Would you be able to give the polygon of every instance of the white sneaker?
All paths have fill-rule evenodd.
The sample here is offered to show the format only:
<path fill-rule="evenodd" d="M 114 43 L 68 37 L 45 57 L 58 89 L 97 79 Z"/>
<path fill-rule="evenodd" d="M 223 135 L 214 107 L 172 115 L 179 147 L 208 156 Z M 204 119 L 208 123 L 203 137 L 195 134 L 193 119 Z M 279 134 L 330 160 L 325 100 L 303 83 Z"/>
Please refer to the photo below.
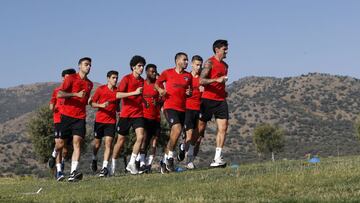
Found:
<path fill-rule="evenodd" d="M 139 173 L 139 172 L 135 164 L 136 163 L 131 164 L 129 163 L 126 168 L 127 171 L 134 175 Z"/>
<path fill-rule="evenodd" d="M 217 158 L 216 160 L 212 160 L 214 161 L 210 164 L 210 167 L 225 167 L 226 166 L 226 162 L 224 161 L 222 157 Z"/>
<path fill-rule="evenodd" d="M 186 168 L 190 170 L 195 169 L 195 166 L 193 162 L 191 161 L 192 162 L 188 162 L 186 166 Z"/>

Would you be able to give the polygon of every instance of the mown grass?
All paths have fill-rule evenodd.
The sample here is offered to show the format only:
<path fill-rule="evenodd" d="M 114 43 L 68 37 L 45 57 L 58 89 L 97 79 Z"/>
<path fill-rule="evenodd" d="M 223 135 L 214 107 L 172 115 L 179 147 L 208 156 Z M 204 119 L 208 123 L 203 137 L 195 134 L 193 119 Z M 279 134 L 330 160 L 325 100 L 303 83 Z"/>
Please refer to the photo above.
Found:
<path fill-rule="evenodd" d="M 4 178 L 0 179 L 0 201 L 5 202 L 125 202 L 360 202 L 360 157 L 347 157 L 322 159 L 320 164 L 309 165 L 302 161 L 280 161 L 273 163 L 269 162 L 254 164 L 245 164 L 236 169 L 229 167 L 222 169 L 203 169 L 163 175 L 156 173 L 136 176 L 126 175 L 102 179 L 96 177 L 86 176 L 83 181 L 77 183 L 57 182 L 52 179 L 40 179 L 32 177 Z M 39 188 L 43 188 L 39 194 L 34 194 Z"/>

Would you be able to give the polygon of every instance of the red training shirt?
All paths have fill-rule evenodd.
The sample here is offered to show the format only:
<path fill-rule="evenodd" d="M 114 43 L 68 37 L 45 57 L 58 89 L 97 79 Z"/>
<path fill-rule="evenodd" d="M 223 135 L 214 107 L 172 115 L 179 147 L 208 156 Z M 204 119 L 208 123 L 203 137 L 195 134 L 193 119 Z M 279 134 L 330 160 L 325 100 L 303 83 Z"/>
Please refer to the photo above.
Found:
<path fill-rule="evenodd" d="M 226 83 L 222 83 L 214 82 L 212 83 L 204 86 L 204 91 L 202 94 L 202 98 L 219 101 L 224 101 L 226 97 L 225 84 Z M 228 65 L 223 61 L 218 61 L 214 56 L 209 59 L 212 63 L 212 67 L 208 78 L 211 79 L 218 78 L 222 76 L 226 76 L 228 72 Z"/>
<path fill-rule="evenodd" d="M 86 107 L 88 100 L 90 96 L 90 93 L 93 87 L 93 83 L 88 79 L 81 79 L 79 74 L 78 73 L 76 74 L 72 74 L 66 77 L 62 85 L 61 86 L 60 91 L 63 91 L 69 93 L 76 93 L 85 90 L 85 96 L 82 98 L 77 97 L 73 97 L 65 98 L 64 104 L 62 108 L 61 109 L 61 114 L 71 117 L 79 119 L 85 119 L 86 117 Z"/>
<path fill-rule="evenodd" d="M 108 85 L 102 85 L 97 88 L 92 98 L 92 101 L 99 104 L 106 103 L 108 100 L 109 104 L 106 108 L 98 108 L 95 119 L 95 122 L 102 123 L 111 124 L 115 124 L 116 122 L 116 113 L 117 107 L 119 104 L 119 100 L 116 99 L 116 95 L 117 91 L 116 87 L 112 90 L 108 88 Z"/>
<path fill-rule="evenodd" d="M 143 98 L 141 94 L 139 95 L 122 98 L 121 107 L 120 117 L 125 118 L 136 118 L 143 117 L 143 104 L 142 106 Z M 126 93 L 135 91 L 137 88 L 145 86 L 144 85 L 144 80 L 140 75 L 138 79 L 134 77 L 133 73 L 132 73 L 123 77 L 118 87 L 118 92 L 126 92 Z"/>
<path fill-rule="evenodd" d="M 59 87 L 55 88 L 52 94 L 51 101 L 50 99 L 50 104 L 52 104 L 54 105 L 53 116 L 53 120 L 54 124 L 57 124 L 61 122 L 61 108 L 64 103 L 64 98 L 57 98 L 57 95 L 61 87 L 60 85 Z"/>
<path fill-rule="evenodd" d="M 144 118 L 160 121 L 160 108 L 158 104 L 160 100 L 158 91 L 154 88 L 155 83 L 149 83 L 149 85 L 147 81 L 144 81 L 143 97 L 149 106 L 147 107 L 144 101 L 143 104 L 143 108 Z"/>
<path fill-rule="evenodd" d="M 171 68 L 162 72 L 156 83 L 159 87 L 160 86 L 165 82 L 166 95 L 165 96 L 164 109 L 171 109 L 183 112 L 185 112 L 186 106 L 186 97 L 187 99 L 186 91 L 188 88 L 192 89 L 192 75 L 189 73 L 185 71 L 184 72 L 180 74 L 175 71 L 175 68 Z"/>
<path fill-rule="evenodd" d="M 187 98 L 186 101 L 186 109 L 194 110 L 198 111 L 200 110 L 201 98 L 202 92 L 200 92 L 200 86 L 199 81 L 200 77 L 199 76 L 197 77 L 192 77 L 192 88 L 193 86 L 192 96 Z"/>

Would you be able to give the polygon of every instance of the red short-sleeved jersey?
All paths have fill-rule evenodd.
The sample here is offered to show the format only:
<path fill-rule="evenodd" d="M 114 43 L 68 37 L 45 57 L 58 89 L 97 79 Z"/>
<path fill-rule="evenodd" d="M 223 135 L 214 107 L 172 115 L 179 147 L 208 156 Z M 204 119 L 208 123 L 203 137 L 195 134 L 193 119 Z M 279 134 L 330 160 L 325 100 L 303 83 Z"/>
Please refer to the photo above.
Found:
<path fill-rule="evenodd" d="M 81 79 L 80 75 L 77 73 L 78 74 L 73 74 L 66 77 L 62 85 L 61 86 L 60 90 L 69 93 L 76 93 L 85 90 L 85 96 L 81 98 L 77 97 L 73 97 L 65 98 L 64 104 L 61 110 L 61 114 L 71 117 L 81 119 L 85 119 L 86 117 L 86 107 L 88 100 L 90 96 L 90 93 L 93 87 L 93 83 L 88 79 Z"/>
<path fill-rule="evenodd" d="M 187 99 L 186 91 L 188 88 L 192 89 L 192 75 L 189 73 L 185 71 L 184 72 L 180 74 L 175 71 L 175 68 L 171 68 L 162 72 L 156 83 L 160 86 L 165 82 L 166 95 L 165 96 L 164 109 L 171 109 L 179 111 L 184 112 L 186 108 L 186 97 Z"/>
<path fill-rule="evenodd" d="M 143 117 L 143 98 L 141 94 L 139 95 L 122 98 L 121 104 L 121 108 L 120 117 L 127 118 L 134 118 Z M 145 86 L 144 85 L 144 81 L 142 77 L 136 78 L 134 77 L 133 73 L 132 73 L 123 77 L 118 87 L 118 92 L 132 92 L 136 90 L 137 88 Z"/>
<path fill-rule="evenodd" d="M 154 88 L 155 83 L 149 83 L 146 81 L 144 82 L 143 97 L 144 99 L 148 105 L 147 107 L 145 103 L 143 103 L 143 108 L 144 118 L 150 119 L 152 120 L 156 120 L 161 121 L 159 120 L 160 116 L 160 110 L 161 110 L 158 104 L 160 100 L 158 91 Z"/>
<path fill-rule="evenodd" d="M 212 83 L 204 86 L 204 91 L 202 94 L 202 98 L 219 101 L 224 101 L 226 97 L 225 84 L 223 83 L 214 82 Z M 212 63 L 212 67 L 210 72 L 209 75 L 209 79 L 219 78 L 219 77 L 223 76 L 227 76 L 228 70 L 228 65 L 223 61 L 218 61 L 214 56 L 209 59 Z"/>
<path fill-rule="evenodd" d="M 200 91 L 199 77 L 193 77 L 192 80 L 192 88 L 193 86 L 192 92 L 192 96 L 187 98 L 186 103 L 186 109 L 194 110 L 198 111 L 200 110 L 201 96 L 202 93 Z"/>
<path fill-rule="evenodd" d="M 117 107 L 119 104 L 119 100 L 116 99 L 116 95 L 117 89 L 113 90 L 109 89 L 107 85 L 102 85 L 97 88 L 92 98 L 92 101 L 96 103 L 101 104 L 109 101 L 109 105 L 105 108 L 98 108 L 95 119 L 96 122 L 101 123 L 115 124 L 116 122 L 116 113 Z"/>
<path fill-rule="evenodd" d="M 52 104 L 54 105 L 53 116 L 53 120 L 54 124 L 62 122 L 61 121 L 61 110 L 62 106 L 64 103 L 64 98 L 57 98 L 57 95 L 61 87 L 60 86 L 56 88 L 55 88 L 52 94 L 51 101 L 50 99 L 50 104 Z"/>

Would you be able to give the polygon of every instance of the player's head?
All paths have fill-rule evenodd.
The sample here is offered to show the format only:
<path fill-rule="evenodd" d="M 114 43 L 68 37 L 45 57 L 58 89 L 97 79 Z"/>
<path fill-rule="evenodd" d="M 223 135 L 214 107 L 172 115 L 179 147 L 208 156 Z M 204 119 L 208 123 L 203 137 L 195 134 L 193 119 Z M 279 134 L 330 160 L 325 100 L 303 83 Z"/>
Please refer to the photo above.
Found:
<path fill-rule="evenodd" d="M 228 51 L 228 44 L 227 40 L 218 39 L 220 40 L 216 40 L 213 44 L 213 51 L 215 55 L 219 55 L 222 58 L 226 58 L 226 55 Z"/>
<path fill-rule="evenodd" d="M 116 86 L 118 79 L 118 72 L 114 70 L 112 70 L 108 72 L 107 75 L 107 83 L 114 87 Z"/>
<path fill-rule="evenodd" d="M 79 71 L 85 74 L 85 75 L 89 74 L 91 66 L 92 59 L 88 57 L 84 57 L 80 59 L 79 60 L 78 64 L 79 68 Z"/>
<path fill-rule="evenodd" d="M 192 58 L 191 62 L 192 61 L 191 67 L 192 65 L 192 71 L 193 71 L 197 74 L 199 74 L 200 73 L 203 61 L 202 57 L 198 55 L 194 55 Z"/>
<path fill-rule="evenodd" d="M 72 68 L 68 69 L 66 69 L 62 71 L 61 76 L 62 76 L 62 80 L 64 80 L 67 76 L 71 74 L 75 74 L 76 72 L 76 70 Z"/>
<path fill-rule="evenodd" d="M 175 62 L 176 66 L 181 68 L 186 69 L 188 65 L 188 57 L 186 53 L 182 52 L 178 52 L 175 56 Z"/>
<path fill-rule="evenodd" d="M 154 64 L 147 64 L 145 69 L 147 77 L 148 78 L 151 80 L 156 80 L 157 70 L 157 66 Z"/>
<path fill-rule="evenodd" d="M 134 55 L 130 61 L 130 66 L 131 70 L 135 72 L 140 75 L 142 74 L 144 67 L 146 64 L 146 60 L 142 56 L 136 55 L 135 56 Z"/>

